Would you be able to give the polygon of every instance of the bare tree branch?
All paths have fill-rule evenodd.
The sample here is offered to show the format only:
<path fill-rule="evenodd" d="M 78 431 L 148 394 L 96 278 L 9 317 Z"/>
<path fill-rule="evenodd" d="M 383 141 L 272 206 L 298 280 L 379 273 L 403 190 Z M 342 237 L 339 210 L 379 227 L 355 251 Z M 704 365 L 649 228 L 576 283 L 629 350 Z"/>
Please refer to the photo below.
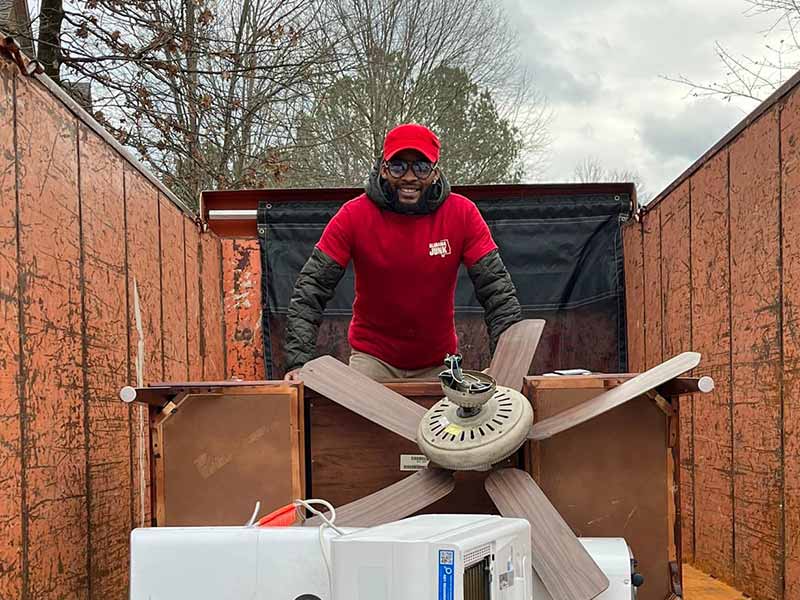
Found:
<path fill-rule="evenodd" d="M 639 173 L 633 169 L 609 169 L 603 165 L 602 161 L 598 157 L 592 156 L 588 156 L 575 166 L 573 174 L 573 180 L 578 183 L 633 183 L 635 187 L 638 200 L 640 204 L 645 204 L 651 199 L 652 195 L 647 189 Z"/>
<path fill-rule="evenodd" d="M 402 0 L 322 0 L 319 17 L 325 24 L 321 31 L 340 40 L 333 55 L 340 75 L 328 80 L 315 97 L 311 114 L 304 119 L 294 143 L 304 150 L 292 152 L 291 179 L 307 185 L 352 185 L 362 180 L 379 153 L 387 130 L 401 122 L 415 121 L 425 123 L 440 133 L 443 143 L 443 165 L 457 183 L 517 180 L 522 176 L 522 154 L 529 152 L 539 159 L 548 143 L 549 114 L 545 101 L 525 75 L 518 57 L 518 43 L 499 4 L 488 0 L 464 0 L 456 4 L 447 0 L 429 0 L 424 3 L 409 3 Z M 482 138 L 474 128 L 480 124 L 484 129 Z"/>
<path fill-rule="evenodd" d="M 786 79 L 800 68 L 800 40 L 797 34 L 797 27 L 800 22 L 800 3 L 796 0 L 746 0 L 749 6 L 745 14 L 749 16 L 768 15 L 773 17 L 772 24 L 760 34 L 765 37 L 769 35 L 780 37 L 776 43 L 764 45 L 765 55 L 757 59 L 746 55 L 735 55 L 717 41 L 713 50 L 725 72 L 721 80 L 710 82 L 698 82 L 684 75 L 661 77 L 684 86 L 689 89 L 689 95 L 696 97 L 712 96 L 721 98 L 728 101 L 737 98 L 755 102 L 761 102 L 780 86 Z"/>

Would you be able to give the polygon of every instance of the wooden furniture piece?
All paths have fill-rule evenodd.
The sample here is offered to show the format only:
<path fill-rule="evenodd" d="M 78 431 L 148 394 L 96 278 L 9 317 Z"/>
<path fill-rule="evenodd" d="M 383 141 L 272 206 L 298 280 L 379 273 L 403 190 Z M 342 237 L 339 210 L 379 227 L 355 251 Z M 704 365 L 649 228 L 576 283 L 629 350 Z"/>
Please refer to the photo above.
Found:
<path fill-rule="evenodd" d="M 679 430 L 677 393 L 709 391 L 707 378 L 679 377 L 652 393 L 633 400 L 583 424 L 546 440 L 529 443 L 525 449 L 525 466 L 570 526 L 581 537 L 624 537 L 632 550 L 646 582 L 639 589 L 638 600 L 664 600 L 681 595 L 680 529 L 676 507 L 680 506 L 679 489 Z M 598 374 L 585 376 L 543 376 L 526 378 L 525 394 L 532 402 L 535 422 L 587 401 L 599 394 L 631 378 L 632 374 Z"/>
<path fill-rule="evenodd" d="M 289 385 L 282 382 L 215 382 L 153 386 L 137 390 L 137 400 L 150 404 L 152 445 L 151 463 L 154 522 L 158 525 L 244 524 L 258 499 L 262 503 L 261 515 L 298 497 L 322 497 L 340 507 L 411 475 L 425 461 L 414 442 L 392 433 L 301 385 Z M 709 392 L 714 383 L 706 378 L 680 377 L 649 393 L 550 439 L 528 443 L 502 465 L 522 468 L 531 474 L 571 528 L 580 536 L 625 537 L 633 551 L 646 582 L 639 590 L 639 600 L 665 600 L 681 594 L 679 500 L 678 394 Z M 628 380 L 633 374 L 526 377 L 524 392 L 533 404 L 535 421 L 560 413 Z M 429 513 L 498 513 L 484 488 L 485 472 L 458 472 L 455 491 L 424 510 Z M 427 409 L 442 396 L 437 381 L 386 382 L 385 386 Z"/>
<path fill-rule="evenodd" d="M 306 388 L 307 434 L 309 465 L 308 492 L 315 497 L 323 498 L 338 506 L 354 501 L 386 487 L 413 473 L 416 467 L 426 462 L 415 443 L 391 432 Z M 485 473 L 469 472 L 457 472 L 455 491 L 422 511 L 426 513 L 476 513 L 499 514 L 483 486 Z M 386 382 L 387 388 L 408 398 L 427 409 L 442 397 L 439 381 L 406 381 L 402 382 Z M 522 453 L 503 462 L 504 466 L 521 466 Z"/>
<path fill-rule="evenodd" d="M 305 453 L 302 385 L 285 384 L 281 382 L 212 382 L 208 383 L 162 384 L 137 390 L 137 399 L 150 405 L 151 443 L 150 470 L 154 525 L 162 526 L 201 525 L 240 525 L 246 523 L 259 500 L 262 515 L 305 495 Z"/>

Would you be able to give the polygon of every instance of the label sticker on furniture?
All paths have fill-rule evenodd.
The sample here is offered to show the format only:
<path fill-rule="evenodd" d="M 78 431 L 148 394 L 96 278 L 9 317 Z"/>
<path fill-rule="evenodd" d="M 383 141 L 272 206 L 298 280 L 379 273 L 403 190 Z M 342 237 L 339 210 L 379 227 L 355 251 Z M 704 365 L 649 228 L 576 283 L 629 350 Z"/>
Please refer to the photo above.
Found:
<path fill-rule="evenodd" d="M 427 457 L 421 454 L 400 454 L 400 471 L 417 471 L 425 468 L 428 466 L 429 460 Z"/>

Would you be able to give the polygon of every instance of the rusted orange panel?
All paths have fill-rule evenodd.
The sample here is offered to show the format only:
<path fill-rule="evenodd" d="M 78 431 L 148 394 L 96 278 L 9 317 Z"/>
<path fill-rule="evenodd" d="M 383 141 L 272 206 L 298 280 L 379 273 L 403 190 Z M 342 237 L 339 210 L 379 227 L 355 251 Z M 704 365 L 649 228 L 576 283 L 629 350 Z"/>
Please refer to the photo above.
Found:
<path fill-rule="evenodd" d="M 784 388 L 784 475 L 785 487 L 784 496 L 786 553 L 785 558 L 785 595 L 786 599 L 800 597 L 800 96 L 795 91 L 787 101 L 781 113 L 781 137 L 783 248 L 783 300 Z"/>
<path fill-rule="evenodd" d="M 645 367 L 650 368 L 662 362 L 662 346 L 663 342 L 662 327 L 662 313 L 661 256 L 661 230 L 660 207 L 643 215 L 644 273 L 644 303 L 645 325 Z"/>
<path fill-rule="evenodd" d="M 17 78 L 17 154 L 19 165 L 20 266 L 24 280 L 19 294 L 23 307 L 22 327 L 24 366 L 22 375 L 24 412 L 23 453 L 25 502 L 22 510 L 28 510 L 27 545 L 28 570 L 23 598 L 86 598 L 87 548 L 86 446 L 83 396 L 81 318 L 77 121 L 32 79 Z"/>
<path fill-rule="evenodd" d="M 644 335 L 644 280 L 642 226 L 637 222 L 632 222 L 623 228 L 623 244 L 625 280 L 628 365 L 628 370 L 632 372 L 640 372 L 644 370 L 645 360 Z"/>
<path fill-rule="evenodd" d="M 258 240 L 244 240 L 224 239 L 222 243 L 223 257 L 224 307 L 225 315 L 228 376 L 241 378 L 247 380 L 261 380 L 265 378 L 261 321 L 260 256 Z"/>
<path fill-rule="evenodd" d="M 125 179 L 127 222 L 129 312 L 131 372 L 133 381 L 140 379 L 146 384 L 160 381 L 164 379 L 162 356 L 161 286 L 159 256 L 158 192 L 143 176 L 126 168 Z M 149 434 L 146 407 L 133 406 L 132 439 L 134 526 L 142 526 L 150 523 L 151 507 L 150 499 Z M 141 360 L 138 356 L 140 341 L 142 345 Z"/>
<path fill-rule="evenodd" d="M 661 238 L 663 305 L 663 346 L 665 359 L 691 349 L 691 287 L 689 238 L 690 198 L 689 182 L 685 182 L 661 202 Z M 694 555 L 694 524 L 695 516 L 693 422 L 693 401 L 691 396 L 684 396 L 679 399 L 680 433 L 680 474 L 681 500 L 680 509 L 682 560 L 692 562 Z"/>
<path fill-rule="evenodd" d="M 200 304 L 199 232 L 196 225 L 185 216 L 183 222 L 185 245 L 185 252 L 187 319 L 187 340 L 188 376 L 190 381 L 200 381 L 202 377 L 202 363 L 200 343 L 201 333 Z"/>
<path fill-rule="evenodd" d="M 151 469 L 148 450 L 150 446 L 150 432 L 148 421 L 147 407 L 136 405 L 131 408 L 131 450 L 132 472 L 132 527 L 148 527 L 152 521 L 151 482 Z"/>
<path fill-rule="evenodd" d="M 188 375 L 187 364 L 187 301 L 185 258 L 184 246 L 183 215 L 171 201 L 160 195 L 160 209 L 163 323 L 164 377 L 168 381 L 185 381 Z"/>
<path fill-rule="evenodd" d="M 780 312 L 779 169 L 778 144 L 779 136 L 777 110 L 772 109 L 750 126 L 730 147 L 731 272 L 733 387 L 735 562 L 736 587 L 758 598 L 782 599 L 783 568 L 781 414 Z"/>
<path fill-rule="evenodd" d="M 20 506 L 21 500 L 21 470 L 20 411 L 17 382 L 19 374 L 19 332 L 17 283 L 18 279 L 16 233 L 16 166 L 14 140 L 14 66 L 0 60 L 0 319 L 3 343 L 0 343 L 0 598 L 20 598 L 22 582 L 21 575 L 22 522 Z"/>
<path fill-rule="evenodd" d="M 201 348 L 203 364 L 203 380 L 218 380 L 225 377 L 224 332 L 222 295 L 221 241 L 215 234 L 208 233 L 200 237 L 201 248 L 201 319 L 202 327 Z"/>
<path fill-rule="evenodd" d="M 691 349 L 691 323 L 690 306 L 691 292 L 689 260 L 689 207 L 690 203 L 688 183 L 684 183 L 661 203 L 661 235 L 664 353 L 665 359 Z"/>
<path fill-rule="evenodd" d="M 128 538 L 131 516 L 130 410 L 119 399 L 117 391 L 128 377 L 127 323 L 120 317 L 126 313 L 125 245 L 124 224 L 125 216 L 123 166 L 121 159 L 106 143 L 85 127 L 80 127 L 80 160 L 81 218 L 83 238 L 86 359 L 86 384 L 89 434 L 90 568 L 90 586 L 92 598 L 123 597 L 127 591 L 129 552 Z"/>
<path fill-rule="evenodd" d="M 717 155 L 692 176 L 692 262 L 692 348 L 703 356 L 696 374 L 713 376 L 715 388 L 712 393 L 695 397 L 695 422 L 698 433 L 695 437 L 695 563 L 706 572 L 729 582 L 734 581 L 733 536 L 732 411 L 730 399 L 731 369 L 730 365 L 729 252 L 728 219 L 728 152 L 724 151 Z"/>

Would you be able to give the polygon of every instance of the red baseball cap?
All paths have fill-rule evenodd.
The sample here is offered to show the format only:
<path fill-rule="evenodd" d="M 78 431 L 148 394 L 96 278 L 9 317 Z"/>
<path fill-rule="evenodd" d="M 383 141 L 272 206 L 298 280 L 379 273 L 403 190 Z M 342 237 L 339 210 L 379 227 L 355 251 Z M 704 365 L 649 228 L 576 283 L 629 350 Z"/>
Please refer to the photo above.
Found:
<path fill-rule="evenodd" d="M 384 160 L 388 160 L 396 153 L 403 150 L 412 149 L 421 153 L 429 160 L 434 163 L 439 160 L 440 150 L 440 142 L 437 136 L 428 128 L 417 124 L 402 124 L 389 131 L 384 142 L 383 156 Z"/>

